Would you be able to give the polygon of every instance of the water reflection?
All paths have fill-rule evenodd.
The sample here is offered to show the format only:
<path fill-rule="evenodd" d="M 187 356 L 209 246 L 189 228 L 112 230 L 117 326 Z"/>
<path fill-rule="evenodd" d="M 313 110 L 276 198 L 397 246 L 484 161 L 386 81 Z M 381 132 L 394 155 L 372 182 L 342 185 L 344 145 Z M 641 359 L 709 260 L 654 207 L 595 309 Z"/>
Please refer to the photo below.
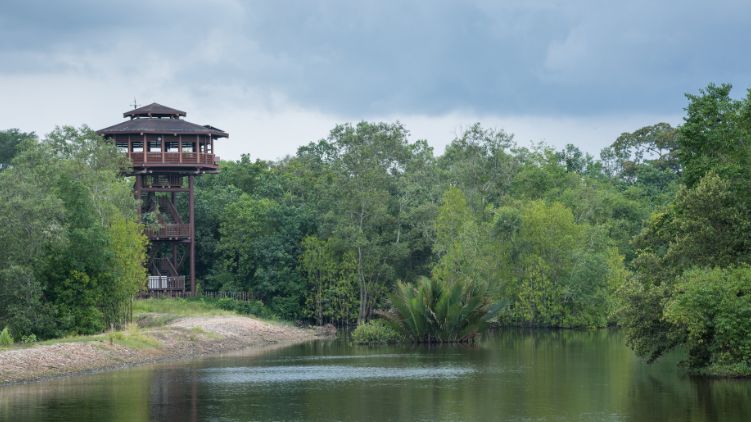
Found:
<path fill-rule="evenodd" d="M 343 342 L 318 342 L 270 352 L 261 356 L 235 355 L 176 365 L 163 365 L 34 384 L 0 388 L 0 420 L 78 421 L 201 420 L 360 420 L 365 421 L 404 420 L 677 421 L 751 421 L 751 383 L 747 381 L 693 379 L 674 366 L 678 356 L 647 367 L 626 348 L 618 332 L 532 331 L 506 331 L 487 336 L 478 346 L 356 348 Z"/>
<path fill-rule="evenodd" d="M 370 366 L 360 367 L 329 365 L 311 366 L 244 367 L 220 368 L 206 369 L 202 381 L 212 383 L 282 383 L 320 381 L 329 381 L 340 382 L 344 381 L 382 379 L 390 378 L 407 380 L 416 379 L 456 378 L 474 371 L 468 368 L 446 367 L 401 368 L 375 367 Z"/>

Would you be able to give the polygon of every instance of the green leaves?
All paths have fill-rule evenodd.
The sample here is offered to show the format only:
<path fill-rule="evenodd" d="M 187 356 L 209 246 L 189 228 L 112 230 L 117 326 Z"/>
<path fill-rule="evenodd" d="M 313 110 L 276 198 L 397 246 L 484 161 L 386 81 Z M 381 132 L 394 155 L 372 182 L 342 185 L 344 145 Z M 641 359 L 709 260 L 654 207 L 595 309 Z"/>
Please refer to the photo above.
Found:
<path fill-rule="evenodd" d="M 730 98 L 730 85 L 710 85 L 698 95 L 690 95 L 685 122 L 678 130 L 677 156 L 686 186 L 680 189 L 671 203 L 661 211 L 652 215 L 646 228 L 633 242 L 638 251 L 633 263 L 634 272 L 618 293 L 622 299 L 618 318 L 624 328 L 628 344 L 639 354 L 652 361 L 679 345 L 687 346 L 689 357 L 687 363 L 693 369 L 719 374 L 750 373 L 748 346 L 745 339 L 749 338 L 747 293 L 750 280 L 747 266 L 751 261 L 751 197 L 747 191 L 751 177 L 749 158 L 751 153 L 751 99 L 737 100 Z"/>
<path fill-rule="evenodd" d="M 710 170 L 724 178 L 748 180 L 751 174 L 749 168 L 751 134 L 750 117 L 747 113 L 749 106 L 749 100 L 735 100 L 730 97 L 731 85 L 727 84 L 718 85 L 710 84 L 697 95 L 687 94 L 689 102 L 684 123 L 679 130 L 679 143 L 678 156 L 684 171 L 684 181 L 688 187 L 694 187 Z"/>
<path fill-rule="evenodd" d="M 7 322 L 18 335 L 35 334 L 42 338 L 71 333 L 90 333 L 125 322 L 127 306 L 132 295 L 144 286 L 146 277 L 143 265 L 146 243 L 135 217 L 136 205 L 129 181 L 121 176 L 126 162 L 114 146 L 104 141 L 87 128 L 56 128 L 41 144 L 27 139 L 16 153 L 11 167 L 0 172 L 0 239 L 6 246 L 0 260 L 2 290 L 6 293 L 0 295 L 0 322 Z"/>
<path fill-rule="evenodd" d="M 739 364 L 746 365 L 746 370 L 751 369 L 751 268 L 745 266 L 736 268 L 722 269 L 698 269 L 689 271 L 680 277 L 675 286 L 675 292 L 666 305 L 664 315 L 665 320 L 675 325 L 678 332 L 689 351 L 688 365 L 693 368 L 712 367 L 714 372 L 723 372 Z"/>
<path fill-rule="evenodd" d="M 525 325 L 563 327 L 599 327 L 605 325 L 611 309 L 610 296 L 614 285 L 623 272 L 623 263 L 617 250 L 613 247 L 602 229 L 575 222 L 571 210 L 559 203 L 548 204 L 542 201 L 518 202 L 514 207 L 507 206 L 497 211 L 494 225 L 501 251 L 497 258 L 500 262 L 502 278 L 505 282 L 500 295 L 510 300 L 510 307 L 501 316 L 502 320 L 509 323 Z"/>
<path fill-rule="evenodd" d="M 397 281 L 396 291 L 389 297 L 394 310 L 384 314 L 395 329 L 413 342 L 434 342 L 443 343 L 472 341 L 485 327 L 487 323 L 494 317 L 499 307 L 492 305 L 487 290 L 486 284 L 479 282 L 452 281 L 420 277 L 414 285 Z"/>

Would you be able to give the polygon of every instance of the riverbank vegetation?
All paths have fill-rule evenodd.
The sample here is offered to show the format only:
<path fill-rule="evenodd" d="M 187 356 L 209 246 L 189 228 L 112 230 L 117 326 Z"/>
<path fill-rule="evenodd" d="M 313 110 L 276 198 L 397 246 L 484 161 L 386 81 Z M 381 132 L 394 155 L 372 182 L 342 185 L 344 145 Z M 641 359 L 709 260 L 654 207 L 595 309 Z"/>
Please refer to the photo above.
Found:
<path fill-rule="evenodd" d="M 251 292 L 256 310 L 284 319 L 345 326 L 361 325 L 382 314 L 402 328 L 402 334 L 415 341 L 451 341 L 469 338 L 485 323 L 531 327 L 591 328 L 617 324 L 624 328 L 628 343 L 640 355 L 651 361 L 676 348 L 688 349 L 686 364 L 697 371 L 747 373 L 751 364 L 745 341 L 749 328 L 746 265 L 751 265 L 751 165 L 751 99 L 732 99 L 729 85 L 711 86 L 689 97 L 686 117 L 678 129 L 662 122 L 622 134 L 595 159 L 572 144 L 558 150 L 543 144 L 524 145 L 505 132 L 474 125 L 461 132 L 438 156 L 426 140 L 412 140 L 401 123 L 339 124 L 326 138 L 300 147 L 295 155 L 276 161 L 253 160 L 248 154 L 237 161 L 222 161 L 220 174 L 199 177 L 196 191 L 197 275 L 203 289 Z M 40 141 L 18 131 L 5 131 L 2 138 L 30 137 L 1 151 L 15 156 L 0 174 L 1 211 L 0 240 L 12 247 L 1 259 L 0 326 L 9 325 L 14 336 L 31 332 L 46 337 L 74 331 L 90 333 L 122 320 L 126 297 L 143 284 L 139 264 L 143 251 L 131 214 L 134 207 L 129 183 L 116 175 L 120 165 L 113 150 L 66 146 L 99 145 L 87 132 L 65 128 Z M 77 182 L 71 176 L 76 169 L 87 175 Z"/>
<path fill-rule="evenodd" d="M 135 215 L 135 203 L 130 182 L 120 175 L 127 163 L 113 145 L 106 143 L 87 128 L 77 129 L 65 127 L 56 129 L 40 142 L 34 135 L 13 131 L 6 131 L 1 138 L 14 148 L 2 148 L 4 156 L 13 154 L 10 167 L 0 170 L 0 242 L 3 246 L 0 265 L 0 326 L 9 326 L 14 337 L 31 336 L 50 338 L 73 334 L 93 334 L 125 323 L 129 314 L 131 299 L 141 288 L 146 274 L 143 264 L 147 242 Z"/>

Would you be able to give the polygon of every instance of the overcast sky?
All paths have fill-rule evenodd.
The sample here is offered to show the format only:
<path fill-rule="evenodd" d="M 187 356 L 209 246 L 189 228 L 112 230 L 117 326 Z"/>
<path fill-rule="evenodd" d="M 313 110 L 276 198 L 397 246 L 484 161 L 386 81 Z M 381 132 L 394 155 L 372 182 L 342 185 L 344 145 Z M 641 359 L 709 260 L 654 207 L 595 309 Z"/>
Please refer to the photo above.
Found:
<path fill-rule="evenodd" d="M 684 92 L 695 93 L 710 82 L 734 84 L 734 96 L 743 96 L 751 84 L 751 1 L 602 1 L 386 1 L 281 1 L 189 0 L 67 1 L 3 0 L 0 9 L 0 129 L 17 128 L 43 135 L 59 124 L 87 125 L 97 129 L 119 123 L 135 97 L 139 106 L 155 102 L 187 111 L 187 121 L 215 126 L 230 132 L 230 139 L 216 147 L 224 158 L 239 158 L 241 153 L 270 160 L 294 153 L 300 145 L 323 138 L 338 123 L 366 120 L 402 121 L 415 139 L 426 138 L 439 152 L 457 133 L 475 121 L 512 133 L 519 144 L 542 141 L 560 148 L 570 142 L 595 155 L 623 132 L 661 121 L 680 124 L 686 103 Z"/>

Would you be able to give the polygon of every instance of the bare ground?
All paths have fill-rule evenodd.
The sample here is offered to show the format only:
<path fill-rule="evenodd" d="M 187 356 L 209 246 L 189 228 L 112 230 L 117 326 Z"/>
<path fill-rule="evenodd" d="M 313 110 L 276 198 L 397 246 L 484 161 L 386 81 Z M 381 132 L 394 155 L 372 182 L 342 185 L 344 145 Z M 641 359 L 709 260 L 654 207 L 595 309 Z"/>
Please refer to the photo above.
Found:
<path fill-rule="evenodd" d="M 321 330 L 303 329 L 241 316 L 212 316 L 208 317 L 190 317 L 178 319 L 164 326 L 140 330 L 140 334 L 156 340 L 155 346 L 132 348 L 105 340 L 97 340 L 81 342 L 69 342 L 0 351 L 0 385 L 34 381 L 64 376 L 129 367 L 142 364 L 170 360 L 181 360 L 250 348 L 262 350 L 273 346 L 288 345 L 309 341 L 330 334 Z"/>

